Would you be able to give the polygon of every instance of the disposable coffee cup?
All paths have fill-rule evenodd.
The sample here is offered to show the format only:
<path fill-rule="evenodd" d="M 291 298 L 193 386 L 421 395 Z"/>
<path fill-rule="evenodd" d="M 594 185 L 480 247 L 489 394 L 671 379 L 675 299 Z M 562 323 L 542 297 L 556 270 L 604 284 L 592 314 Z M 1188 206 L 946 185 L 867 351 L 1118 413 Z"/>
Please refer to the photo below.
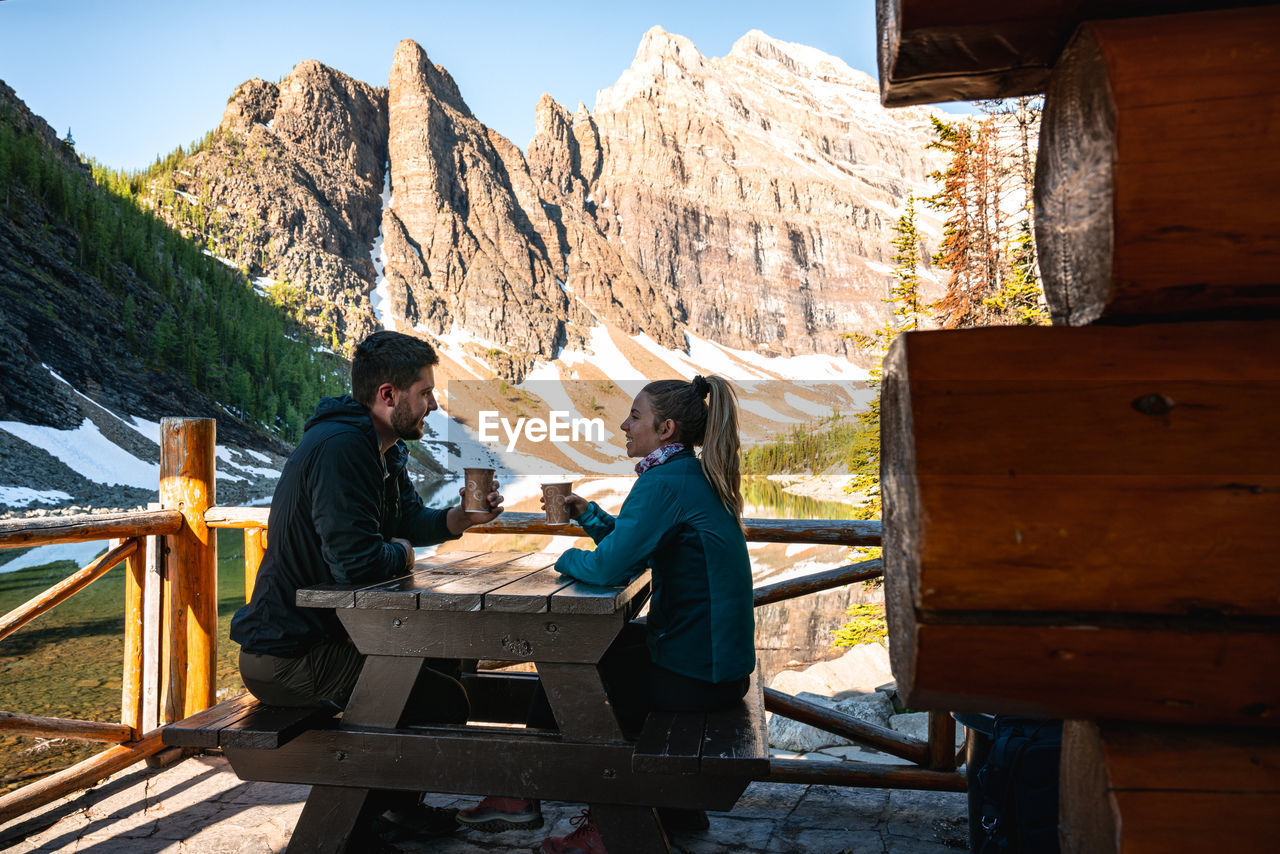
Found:
<path fill-rule="evenodd" d="M 545 510 L 545 519 L 547 524 L 556 525 L 566 524 L 570 521 L 569 508 L 562 499 L 572 493 L 573 482 L 543 483 L 542 488 Z"/>
<path fill-rule="evenodd" d="M 492 491 L 495 470 L 491 468 L 464 468 L 465 489 L 462 501 L 462 508 L 465 512 L 478 514 L 491 512 L 487 499 L 488 494 Z"/>

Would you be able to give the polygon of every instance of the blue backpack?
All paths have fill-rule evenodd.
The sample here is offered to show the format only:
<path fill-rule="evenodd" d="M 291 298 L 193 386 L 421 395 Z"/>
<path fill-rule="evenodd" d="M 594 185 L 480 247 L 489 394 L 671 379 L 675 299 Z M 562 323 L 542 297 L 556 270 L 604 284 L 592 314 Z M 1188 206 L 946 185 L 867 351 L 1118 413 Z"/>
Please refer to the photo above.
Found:
<path fill-rule="evenodd" d="M 1062 736 L 1062 721 L 999 715 L 995 719 L 992 745 L 985 764 L 977 773 L 977 783 L 981 799 L 981 837 L 970 844 L 975 854 L 1058 854 L 1058 776 Z"/>

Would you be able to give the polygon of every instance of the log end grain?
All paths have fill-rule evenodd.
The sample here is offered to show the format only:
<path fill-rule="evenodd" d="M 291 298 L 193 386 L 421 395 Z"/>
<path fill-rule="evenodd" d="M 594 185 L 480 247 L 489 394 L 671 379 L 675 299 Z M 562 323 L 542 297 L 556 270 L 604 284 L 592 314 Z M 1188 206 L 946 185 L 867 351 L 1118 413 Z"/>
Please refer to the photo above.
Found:
<path fill-rule="evenodd" d="M 1114 247 L 1114 181 L 1116 110 L 1102 53 L 1091 29 L 1083 26 L 1067 47 L 1054 70 L 1045 99 L 1036 170 L 1035 229 L 1045 295 L 1055 324 L 1088 325 L 1100 316 L 1110 296 Z"/>
<path fill-rule="evenodd" d="M 907 333 L 895 341 L 885 359 L 881 393 L 881 456 L 880 469 L 883 515 L 882 541 L 887 619 L 890 642 L 891 666 L 901 693 L 909 697 L 913 688 L 916 652 L 917 609 L 920 550 L 918 535 L 920 524 L 919 492 L 916 477 L 915 442 L 906 356 L 914 333 Z"/>

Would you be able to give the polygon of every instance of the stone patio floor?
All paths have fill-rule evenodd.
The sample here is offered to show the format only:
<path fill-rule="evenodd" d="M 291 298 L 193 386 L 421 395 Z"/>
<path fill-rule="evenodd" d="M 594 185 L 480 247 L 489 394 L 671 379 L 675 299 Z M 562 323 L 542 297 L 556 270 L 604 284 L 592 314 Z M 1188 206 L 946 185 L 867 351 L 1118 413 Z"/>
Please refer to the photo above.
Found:
<path fill-rule="evenodd" d="M 244 782 L 238 779 L 221 756 L 199 755 L 158 770 L 137 765 L 96 786 L 0 826 L 0 849 L 13 852 L 130 852 L 189 852 L 193 854 L 261 854 L 284 851 L 307 792 L 307 786 Z M 768 783 L 753 783 L 730 813 L 710 813 L 711 829 L 672 838 L 673 850 L 682 854 L 728 854 L 732 852 L 768 852 L 774 854 L 944 854 L 968 849 L 965 794 Z M 545 826 L 539 830 L 487 834 L 469 831 L 426 843 L 401 843 L 401 851 L 458 854 L 529 851 L 543 836 L 567 834 L 582 805 L 544 801 Z M 443 806 L 468 806 L 476 802 L 471 796 L 432 795 L 427 802 Z"/>

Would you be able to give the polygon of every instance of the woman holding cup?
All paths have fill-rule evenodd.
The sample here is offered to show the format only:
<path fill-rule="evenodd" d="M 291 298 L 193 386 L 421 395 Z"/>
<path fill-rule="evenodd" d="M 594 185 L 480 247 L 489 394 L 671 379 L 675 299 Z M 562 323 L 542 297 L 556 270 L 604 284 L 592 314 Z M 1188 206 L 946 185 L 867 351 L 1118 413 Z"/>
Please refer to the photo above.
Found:
<path fill-rule="evenodd" d="M 636 397 L 622 426 L 628 457 L 638 458 L 636 481 L 616 518 L 573 492 L 559 499 L 597 545 L 594 551 L 570 549 L 557 559 L 556 570 L 587 583 L 617 585 L 647 566 L 651 568 L 653 589 L 647 621 L 627 625 L 601 663 L 602 676 L 624 729 L 637 731 L 649 711 L 711 711 L 734 704 L 746 693 L 755 664 L 754 615 L 750 563 L 741 522 L 738 410 L 732 386 L 719 376 L 695 376 L 692 382 L 666 379 L 649 383 Z M 510 798 L 485 798 L 478 806 L 459 813 L 459 821 L 485 831 L 541 825 L 537 802 Z M 540 852 L 604 852 L 598 832 L 586 811 L 571 835 L 543 840 Z M 661 810 L 664 823 L 672 830 L 707 827 L 704 813 Z"/>

